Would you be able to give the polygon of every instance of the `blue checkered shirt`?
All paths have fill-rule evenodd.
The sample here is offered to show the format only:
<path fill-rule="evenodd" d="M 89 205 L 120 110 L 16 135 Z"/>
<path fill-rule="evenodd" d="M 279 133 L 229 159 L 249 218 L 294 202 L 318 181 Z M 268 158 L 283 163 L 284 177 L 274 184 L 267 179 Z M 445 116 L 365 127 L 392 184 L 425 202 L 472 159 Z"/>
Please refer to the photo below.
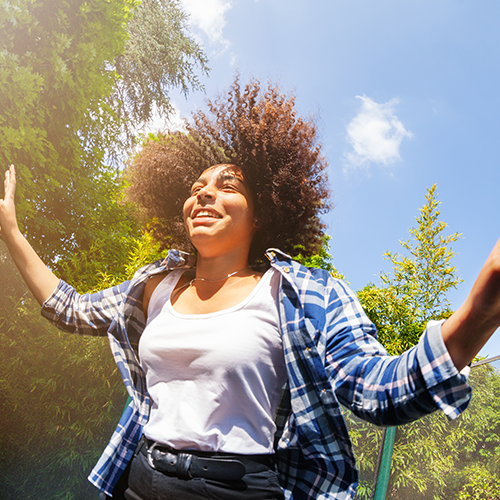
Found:
<path fill-rule="evenodd" d="M 271 249 L 266 253 L 272 265 L 281 275 L 279 314 L 288 379 L 276 418 L 277 430 L 275 444 L 281 483 L 287 500 L 334 499 L 340 500 L 354 497 L 358 478 L 353 451 L 339 404 L 344 405 L 361 418 L 378 425 L 396 425 L 412 421 L 439 408 L 451 418 L 458 416 L 467 406 L 471 392 L 465 377 L 457 371 L 442 340 L 439 323 L 430 323 L 417 345 L 399 357 L 390 357 L 377 341 L 375 328 L 366 316 L 353 292 L 342 282 L 320 269 L 306 268 L 278 250 Z M 113 355 L 131 399 L 110 441 L 89 477 L 94 485 L 109 495 L 132 456 L 149 416 L 150 401 L 143 373 L 137 355 L 139 339 L 145 325 L 142 307 L 142 294 L 145 283 L 153 275 L 186 265 L 183 252 L 171 251 L 166 259 L 140 268 L 131 280 L 98 293 L 81 295 L 62 281 L 42 308 L 42 314 L 61 329 L 79 334 L 108 335 Z"/>

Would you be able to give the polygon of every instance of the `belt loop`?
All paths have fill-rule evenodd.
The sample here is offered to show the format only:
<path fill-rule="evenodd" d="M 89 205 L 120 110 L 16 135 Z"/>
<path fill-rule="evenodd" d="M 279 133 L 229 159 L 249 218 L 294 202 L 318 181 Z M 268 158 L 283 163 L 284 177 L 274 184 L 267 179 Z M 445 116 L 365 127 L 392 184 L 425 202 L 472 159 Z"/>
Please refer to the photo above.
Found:
<path fill-rule="evenodd" d="M 146 441 L 144 434 L 142 434 L 133 456 L 134 458 L 138 456 L 138 455 L 141 451 Z"/>
<path fill-rule="evenodd" d="M 179 478 L 184 479 L 192 479 L 192 475 L 191 475 L 189 470 L 193 458 L 193 454 L 183 453 L 179 453 L 177 456 L 177 460 L 175 466 L 176 472 Z"/>

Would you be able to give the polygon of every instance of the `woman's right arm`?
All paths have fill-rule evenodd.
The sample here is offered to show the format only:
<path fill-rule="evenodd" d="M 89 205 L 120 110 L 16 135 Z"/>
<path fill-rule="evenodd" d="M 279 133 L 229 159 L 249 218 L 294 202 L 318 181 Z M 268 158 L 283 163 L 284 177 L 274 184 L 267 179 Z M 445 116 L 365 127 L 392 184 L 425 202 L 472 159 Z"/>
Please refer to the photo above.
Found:
<path fill-rule="evenodd" d="M 16 216 L 14 196 L 15 196 L 16 178 L 15 169 L 12 164 L 9 169 L 5 174 L 4 187 L 4 199 L 0 199 L 0 235 L 6 244 L 11 255 L 24 280 L 33 294 L 36 300 L 41 304 L 46 301 L 59 284 L 59 280 L 46 266 L 22 234 L 19 229 Z"/>

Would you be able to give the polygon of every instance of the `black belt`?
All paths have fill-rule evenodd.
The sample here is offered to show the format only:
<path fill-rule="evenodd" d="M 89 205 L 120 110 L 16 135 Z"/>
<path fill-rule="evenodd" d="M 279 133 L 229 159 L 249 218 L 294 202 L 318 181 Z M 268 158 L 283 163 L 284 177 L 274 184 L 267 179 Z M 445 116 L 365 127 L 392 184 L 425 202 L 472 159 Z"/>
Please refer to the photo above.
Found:
<path fill-rule="evenodd" d="M 160 472 L 176 476 L 182 479 L 189 479 L 197 477 L 225 481 L 235 481 L 240 479 L 247 473 L 254 473 L 274 468 L 274 455 L 236 455 L 221 453 L 213 453 L 190 450 L 179 451 L 170 447 L 142 437 L 135 454 L 141 453 L 146 456 L 149 464 L 152 468 Z"/>

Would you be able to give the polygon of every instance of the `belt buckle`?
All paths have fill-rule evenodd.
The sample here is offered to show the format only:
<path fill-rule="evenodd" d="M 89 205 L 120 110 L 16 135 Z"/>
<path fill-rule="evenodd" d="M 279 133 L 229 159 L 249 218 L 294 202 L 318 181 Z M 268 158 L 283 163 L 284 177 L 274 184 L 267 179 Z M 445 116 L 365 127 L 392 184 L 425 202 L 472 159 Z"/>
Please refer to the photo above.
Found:
<path fill-rule="evenodd" d="M 184 479 L 192 479 L 192 475 L 190 471 L 190 468 L 193 456 L 190 454 L 181 452 L 177 455 L 170 455 L 171 457 L 175 456 L 175 461 L 168 458 L 169 453 L 158 450 L 165 458 L 168 464 L 161 468 L 157 468 L 153 456 L 153 452 L 158 445 L 162 443 L 154 442 L 152 446 L 147 449 L 147 461 L 151 468 L 157 471 L 164 473 L 167 471 L 171 473 L 177 474 L 178 477 Z M 159 465 L 163 465 L 161 461 Z"/>
<path fill-rule="evenodd" d="M 152 454 L 153 451 L 159 443 L 158 442 L 154 442 L 147 450 L 147 460 L 151 468 L 152 468 L 157 471 Z M 161 453 L 161 452 L 159 449 L 158 451 Z"/>

